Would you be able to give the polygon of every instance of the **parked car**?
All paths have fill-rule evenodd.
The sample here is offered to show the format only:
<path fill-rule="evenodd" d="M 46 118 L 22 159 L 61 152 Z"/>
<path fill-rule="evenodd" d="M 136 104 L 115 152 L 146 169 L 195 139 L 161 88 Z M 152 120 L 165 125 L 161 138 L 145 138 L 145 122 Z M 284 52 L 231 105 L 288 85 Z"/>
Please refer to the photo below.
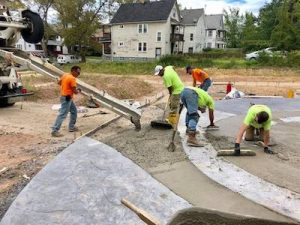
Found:
<path fill-rule="evenodd" d="M 80 56 L 72 55 L 58 55 L 57 60 L 58 64 L 63 64 L 74 63 L 78 63 L 82 61 L 82 58 Z"/>
<path fill-rule="evenodd" d="M 271 57 L 272 57 L 274 53 L 274 48 L 272 47 L 268 47 L 270 48 L 265 48 L 265 49 L 253 52 L 246 54 L 245 59 L 248 60 L 257 60 L 259 58 L 260 54 L 264 53 Z"/>

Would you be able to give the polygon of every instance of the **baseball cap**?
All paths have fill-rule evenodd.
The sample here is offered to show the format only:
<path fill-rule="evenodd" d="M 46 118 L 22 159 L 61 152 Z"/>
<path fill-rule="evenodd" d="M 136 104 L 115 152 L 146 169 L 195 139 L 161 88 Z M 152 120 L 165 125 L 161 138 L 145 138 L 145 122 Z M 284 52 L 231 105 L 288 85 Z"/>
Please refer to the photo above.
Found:
<path fill-rule="evenodd" d="M 163 68 L 161 65 L 157 65 L 155 68 L 154 75 L 158 75 L 159 73 Z"/>

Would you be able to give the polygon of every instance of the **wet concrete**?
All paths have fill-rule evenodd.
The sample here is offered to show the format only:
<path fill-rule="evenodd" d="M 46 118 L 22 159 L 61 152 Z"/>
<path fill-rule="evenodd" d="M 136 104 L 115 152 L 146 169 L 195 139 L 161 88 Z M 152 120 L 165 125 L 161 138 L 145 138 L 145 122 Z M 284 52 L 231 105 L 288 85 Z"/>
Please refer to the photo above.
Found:
<path fill-rule="evenodd" d="M 167 188 L 158 182 L 142 169 L 132 162 L 110 147 L 89 138 L 82 138 L 70 146 L 44 168 L 23 190 L 11 206 L 0 223 L 2 225 L 51 225 L 55 224 L 90 225 L 144 224 L 131 210 L 121 204 L 121 199 L 126 198 L 135 205 L 151 214 L 165 224 L 177 211 L 192 206 L 187 202 L 176 195 Z"/>
<path fill-rule="evenodd" d="M 191 209 L 186 209 L 179 212 L 172 219 L 167 225 L 234 225 L 284 225 L 295 224 L 297 223 L 280 222 L 273 220 L 266 220 L 248 217 L 231 214 L 222 213 L 214 210 L 210 210 L 199 208 L 189 208 Z"/>

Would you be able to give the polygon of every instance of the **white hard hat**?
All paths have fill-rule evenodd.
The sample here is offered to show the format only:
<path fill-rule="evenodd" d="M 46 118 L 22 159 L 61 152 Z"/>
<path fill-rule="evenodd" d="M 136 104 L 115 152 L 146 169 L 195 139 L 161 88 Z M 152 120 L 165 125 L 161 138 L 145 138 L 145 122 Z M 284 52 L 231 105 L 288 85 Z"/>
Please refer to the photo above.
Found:
<path fill-rule="evenodd" d="M 155 68 L 154 75 L 158 75 L 163 68 L 163 66 L 159 65 L 158 64 Z"/>

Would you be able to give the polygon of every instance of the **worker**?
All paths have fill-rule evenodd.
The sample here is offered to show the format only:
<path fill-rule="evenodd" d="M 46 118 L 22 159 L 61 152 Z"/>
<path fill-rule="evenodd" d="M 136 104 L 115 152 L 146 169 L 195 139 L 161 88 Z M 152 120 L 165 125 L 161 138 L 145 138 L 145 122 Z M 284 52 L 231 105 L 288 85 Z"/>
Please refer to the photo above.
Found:
<path fill-rule="evenodd" d="M 167 120 L 170 124 L 174 126 L 176 123 L 178 118 L 176 116 L 180 102 L 180 95 L 183 89 L 184 89 L 184 85 L 181 80 L 180 78 L 174 69 L 173 66 L 168 66 L 164 67 L 160 65 L 155 66 L 155 71 L 154 75 L 163 77 L 164 86 L 168 89 L 170 96 L 169 104 L 170 110 L 169 116 L 168 116 Z"/>
<path fill-rule="evenodd" d="M 199 82 L 200 82 L 199 88 L 207 92 L 209 87 L 211 86 L 212 82 L 207 73 L 199 68 L 197 68 L 193 69 L 189 64 L 186 68 L 186 73 L 192 75 L 193 79 L 193 87 L 196 87 L 198 81 Z"/>
<path fill-rule="evenodd" d="M 58 83 L 60 86 L 60 97 L 61 107 L 59 111 L 59 113 L 55 122 L 52 128 L 51 136 L 55 137 L 59 137 L 63 136 L 59 131 L 60 128 L 64 119 L 66 118 L 68 113 L 70 112 L 69 132 L 73 132 L 78 131 L 78 129 L 75 125 L 77 118 L 77 109 L 73 101 L 73 95 L 76 94 L 80 93 L 81 91 L 77 86 L 76 82 L 76 78 L 80 75 L 81 69 L 79 66 L 73 66 L 71 69 L 71 73 L 67 73 L 62 76 L 59 80 Z"/>
<path fill-rule="evenodd" d="M 271 109 L 265 105 L 252 105 L 248 110 L 247 114 L 241 127 L 240 128 L 236 138 L 235 145 L 235 155 L 240 155 L 240 145 L 242 138 L 245 132 L 245 140 L 248 141 L 253 141 L 254 139 L 254 134 L 256 129 L 259 130 L 260 137 L 263 141 L 264 145 L 264 152 L 268 154 L 274 154 L 274 153 L 269 146 L 270 140 L 270 133 L 272 117 Z"/>
<path fill-rule="evenodd" d="M 214 123 L 214 101 L 212 97 L 206 92 L 203 90 L 196 87 L 185 87 L 181 94 L 181 100 L 183 104 L 186 108 L 187 109 L 186 118 L 186 125 L 187 129 L 186 132 L 188 135 L 187 143 L 189 146 L 198 147 L 203 147 L 204 145 L 198 142 L 196 138 L 197 131 L 196 128 L 200 117 L 198 113 L 198 109 L 202 114 L 206 111 L 206 107 L 208 107 L 210 124 L 207 128 L 218 128 Z"/>

